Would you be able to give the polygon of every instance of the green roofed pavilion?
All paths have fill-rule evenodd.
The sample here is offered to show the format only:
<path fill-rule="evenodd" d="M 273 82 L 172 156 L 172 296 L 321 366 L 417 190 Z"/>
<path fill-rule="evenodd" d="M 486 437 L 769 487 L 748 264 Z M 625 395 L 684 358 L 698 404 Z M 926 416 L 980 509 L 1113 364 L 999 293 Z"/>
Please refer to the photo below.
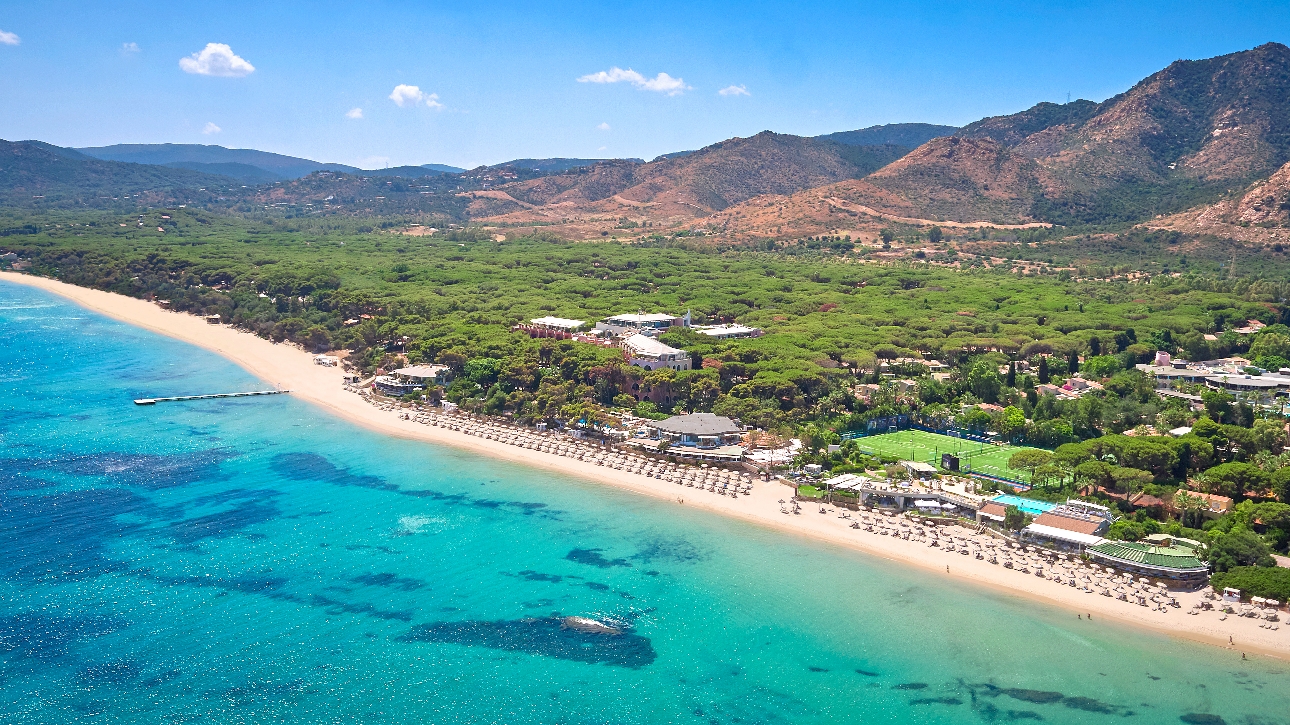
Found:
<path fill-rule="evenodd" d="M 1157 543 L 1149 543 L 1118 541 L 1108 541 L 1087 549 L 1086 553 L 1090 559 L 1138 575 L 1202 583 L 1207 581 L 1209 573 L 1207 565 L 1199 559 L 1193 549 L 1179 546 L 1173 546 L 1171 541 L 1161 541 Z"/>

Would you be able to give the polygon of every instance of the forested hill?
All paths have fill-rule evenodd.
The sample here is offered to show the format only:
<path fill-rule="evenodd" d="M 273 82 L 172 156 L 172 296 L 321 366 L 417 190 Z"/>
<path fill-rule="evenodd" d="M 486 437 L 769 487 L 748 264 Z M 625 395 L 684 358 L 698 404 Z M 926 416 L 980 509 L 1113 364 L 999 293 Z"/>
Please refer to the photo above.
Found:
<path fill-rule="evenodd" d="M 157 165 L 188 164 L 242 164 L 260 169 L 270 174 L 276 179 L 299 178 L 315 171 L 324 170 L 352 173 L 362 173 L 358 168 L 341 164 L 319 162 L 307 159 L 251 149 L 230 149 L 219 145 L 179 144 L 119 144 L 108 146 L 75 149 L 89 157 L 105 160 Z"/>
<path fill-rule="evenodd" d="M 162 206 L 195 205 L 214 211 L 292 216 L 318 213 L 368 217 L 429 215 L 444 222 L 465 220 L 465 200 L 456 195 L 462 189 L 477 189 L 490 175 L 454 175 L 422 168 L 417 180 L 400 176 L 317 171 L 299 179 L 272 181 L 266 178 L 256 183 L 258 169 L 237 163 L 211 164 L 177 162 L 166 166 L 94 159 L 75 150 L 36 141 L 0 142 L 0 207 L 36 210 L 102 209 L 131 210 Z M 227 175 L 206 172 L 215 170 L 226 171 Z M 177 165 L 193 165 L 196 169 L 184 168 Z"/>
<path fill-rule="evenodd" d="M 185 169 L 93 159 L 76 151 L 36 141 L 0 141 L 0 205 L 14 207 L 54 208 L 111 207 L 126 205 L 214 201 L 221 194 L 232 193 L 242 185 L 232 177 Z"/>

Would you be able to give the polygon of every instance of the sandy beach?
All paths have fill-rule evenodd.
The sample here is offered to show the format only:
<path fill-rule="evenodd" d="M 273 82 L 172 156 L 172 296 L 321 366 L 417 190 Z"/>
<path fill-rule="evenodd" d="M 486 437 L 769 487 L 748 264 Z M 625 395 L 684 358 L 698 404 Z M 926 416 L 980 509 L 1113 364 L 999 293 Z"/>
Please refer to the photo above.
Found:
<path fill-rule="evenodd" d="M 553 454 L 540 452 L 403 419 L 399 413 L 382 410 L 343 388 L 341 369 L 316 365 L 309 353 L 290 345 L 276 344 L 230 327 L 210 325 L 196 316 L 168 311 L 146 301 L 18 273 L 0 272 L 0 282 L 28 285 L 52 292 L 100 314 L 219 353 L 273 386 L 291 390 L 292 395 L 365 428 L 398 437 L 451 446 L 624 489 L 693 508 L 699 508 L 925 569 L 929 575 L 952 577 L 1014 596 L 1046 602 L 1078 616 L 1093 615 L 1089 627 L 1108 622 L 1148 628 L 1162 633 L 1247 653 L 1290 659 L 1290 623 L 1274 631 L 1259 628 L 1257 620 L 1232 616 L 1221 622 L 1219 613 L 1186 614 L 1201 593 L 1177 593 L 1181 607 L 1163 612 L 1098 595 L 1004 567 L 918 543 L 850 528 L 851 522 L 834 510 L 822 515 L 815 506 L 805 505 L 800 515 L 783 515 L 778 500 L 789 498 L 793 490 L 780 484 L 757 482 L 751 495 L 733 498 Z"/>

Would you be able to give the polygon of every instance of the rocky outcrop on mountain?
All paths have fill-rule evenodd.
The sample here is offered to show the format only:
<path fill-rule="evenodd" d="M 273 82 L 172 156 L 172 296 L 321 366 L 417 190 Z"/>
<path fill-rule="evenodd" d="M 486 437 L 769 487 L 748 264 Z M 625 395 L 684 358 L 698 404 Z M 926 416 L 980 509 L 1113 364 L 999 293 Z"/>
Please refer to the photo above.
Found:
<path fill-rule="evenodd" d="M 1290 160 L 1290 48 L 1274 42 L 1250 50 L 1198 61 L 1178 61 L 1138 83 L 1128 91 L 1099 104 L 1081 100 L 1062 105 L 1043 103 L 1017 114 L 988 118 L 966 126 L 958 134 L 960 138 L 993 141 L 1007 152 L 994 150 L 994 171 L 982 165 L 980 153 L 947 154 L 920 149 L 872 176 L 880 177 L 902 166 L 922 165 L 916 176 L 954 181 L 970 177 L 982 190 L 988 184 L 992 191 L 1005 190 L 1010 200 L 1000 208 L 1028 218 L 1064 215 L 1091 222 L 1150 217 L 1182 208 L 1202 198 L 1219 196 L 1233 182 L 1244 185 Z M 928 216 L 947 215 L 945 204 L 959 198 L 981 210 L 979 194 L 952 194 L 947 186 L 943 193 L 922 198 Z M 1035 206 L 1024 208 L 1021 200 L 1034 193 Z M 955 212 L 961 216 L 971 211 L 971 205 Z M 943 138 L 928 143 L 943 148 Z"/>

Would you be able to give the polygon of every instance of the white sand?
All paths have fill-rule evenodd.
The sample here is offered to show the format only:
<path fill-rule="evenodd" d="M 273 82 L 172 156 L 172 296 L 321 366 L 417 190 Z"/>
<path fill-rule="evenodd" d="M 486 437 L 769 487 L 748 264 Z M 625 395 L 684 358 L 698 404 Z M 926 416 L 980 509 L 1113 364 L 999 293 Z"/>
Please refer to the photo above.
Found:
<path fill-rule="evenodd" d="M 704 509 L 923 568 L 933 575 L 953 577 L 1022 597 L 1044 601 L 1075 614 L 1093 614 L 1092 626 L 1111 620 L 1248 653 L 1290 658 L 1290 622 L 1281 622 L 1278 632 L 1259 628 L 1257 620 L 1228 615 L 1224 622 L 1212 611 L 1193 616 L 1186 613 L 1200 597 L 1199 593 L 1176 594 L 1182 606 L 1164 613 L 1062 585 L 1058 583 L 923 544 L 854 529 L 835 512 L 821 515 L 815 506 L 807 504 L 800 515 L 783 515 L 777 500 L 790 498 L 792 490 L 784 485 L 757 482 L 752 495 L 733 498 L 646 477 L 400 419 L 395 412 L 382 411 L 342 387 L 341 370 L 314 364 L 310 354 L 291 345 L 276 344 L 229 327 L 209 325 L 196 316 L 166 311 L 146 301 L 23 274 L 0 272 L 0 281 L 28 285 L 52 292 L 104 315 L 216 352 L 271 384 L 291 390 L 293 395 L 354 423 L 390 435 L 456 447 L 654 496 L 681 505 Z"/>

